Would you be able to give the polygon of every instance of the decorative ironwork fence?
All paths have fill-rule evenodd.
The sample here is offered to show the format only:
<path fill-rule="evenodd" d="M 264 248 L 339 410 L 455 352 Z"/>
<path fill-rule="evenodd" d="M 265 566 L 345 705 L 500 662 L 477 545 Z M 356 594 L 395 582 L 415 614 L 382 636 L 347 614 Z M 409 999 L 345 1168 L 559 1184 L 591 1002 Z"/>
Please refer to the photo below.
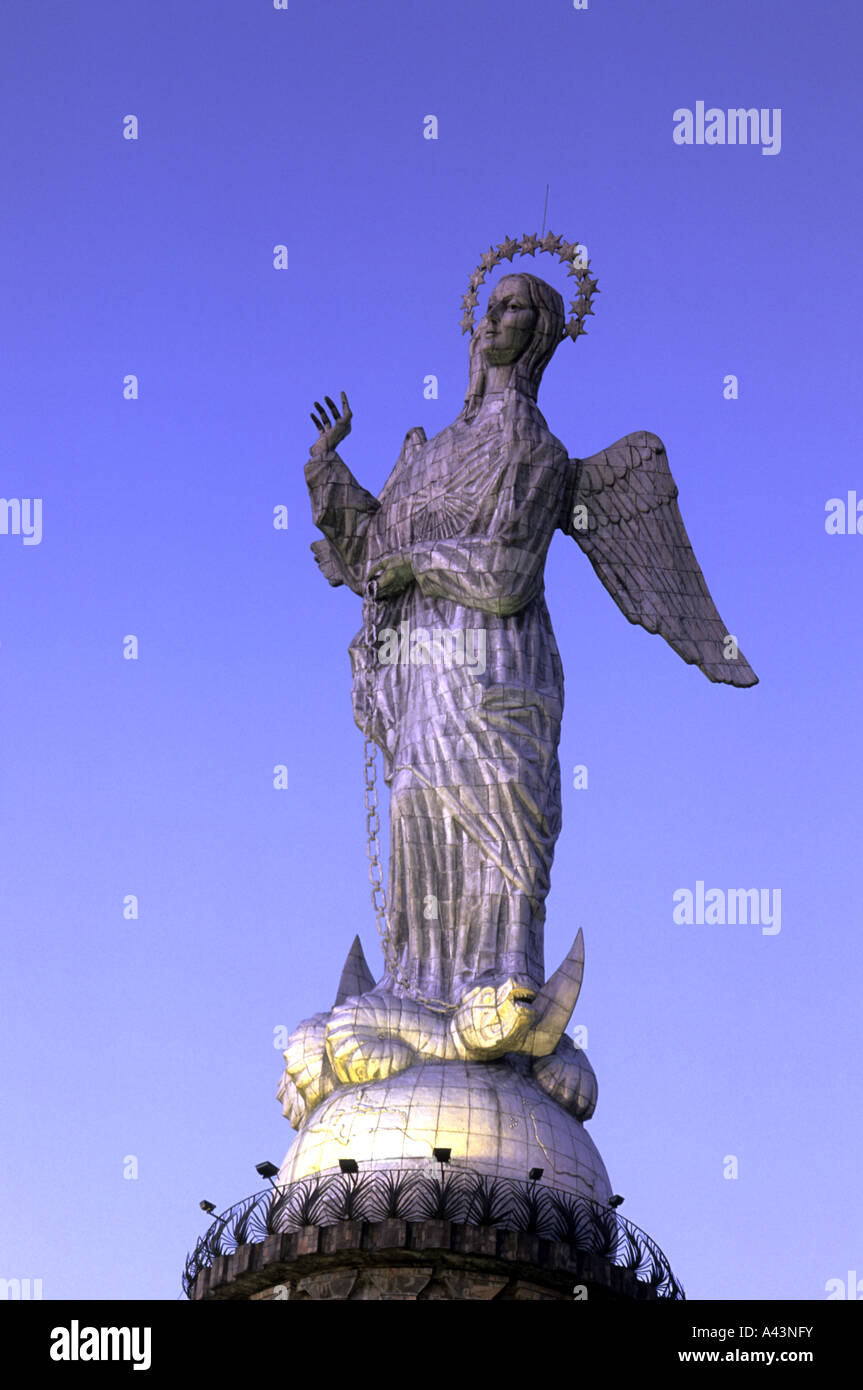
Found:
<path fill-rule="evenodd" d="M 421 1220 L 437 1219 L 515 1231 L 570 1244 L 574 1252 L 595 1255 L 631 1272 L 637 1280 L 654 1288 L 658 1297 L 681 1301 L 686 1296 L 665 1255 L 650 1236 L 611 1208 L 534 1181 L 495 1178 L 462 1168 L 448 1168 L 439 1175 L 408 1169 L 370 1170 L 351 1175 L 321 1174 L 281 1187 L 268 1187 L 243 1199 L 214 1220 L 187 1259 L 182 1278 L 183 1291 L 189 1298 L 198 1274 L 218 1256 L 230 1254 L 240 1246 L 264 1241 L 269 1235 L 349 1220 L 380 1222 L 388 1219 Z"/>

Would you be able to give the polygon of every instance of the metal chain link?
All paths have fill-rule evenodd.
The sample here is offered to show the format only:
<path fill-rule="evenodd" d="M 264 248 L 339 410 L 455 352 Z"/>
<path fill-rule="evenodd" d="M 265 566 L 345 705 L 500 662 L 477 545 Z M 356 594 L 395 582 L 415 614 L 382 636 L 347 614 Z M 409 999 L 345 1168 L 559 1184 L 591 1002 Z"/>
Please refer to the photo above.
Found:
<path fill-rule="evenodd" d="M 372 903 L 388 969 L 393 969 L 388 955 L 387 902 L 380 859 L 378 802 L 377 797 L 377 747 L 372 736 L 372 730 L 375 702 L 374 664 L 376 658 L 378 613 L 377 580 L 373 578 L 368 582 L 363 609 L 363 627 L 365 651 L 365 681 L 364 774 L 365 782 L 364 801 L 366 813 L 367 850 Z"/>
<path fill-rule="evenodd" d="M 377 746 L 372 736 L 375 701 L 375 666 L 377 655 L 377 633 L 379 610 L 376 578 L 371 578 L 367 584 L 363 607 L 363 635 L 365 652 L 364 689 L 365 714 L 364 729 L 364 800 L 366 815 L 367 853 L 372 904 L 381 941 L 386 968 L 396 982 L 417 1001 L 436 1011 L 453 1012 L 458 1006 L 448 1002 L 424 997 L 405 979 L 392 954 L 388 932 L 387 899 L 380 856 L 379 834 L 380 830 L 377 791 Z"/>

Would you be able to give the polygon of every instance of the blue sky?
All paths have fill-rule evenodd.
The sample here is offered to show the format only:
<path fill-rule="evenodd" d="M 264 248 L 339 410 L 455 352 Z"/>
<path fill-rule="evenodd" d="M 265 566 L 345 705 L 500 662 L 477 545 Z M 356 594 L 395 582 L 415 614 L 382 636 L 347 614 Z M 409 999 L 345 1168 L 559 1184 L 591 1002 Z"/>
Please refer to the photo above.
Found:
<path fill-rule="evenodd" d="M 361 739 L 351 720 L 347 644 L 360 623 L 358 599 L 319 576 L 304 477 L 314 397 L 348 390 L 355 426 L 341 453 L 364 485 L 379 490 L 411 425 L 439 431 L 459 412 L 468 374 L 458 301 L 488 244 L 540 229 L 548 184 L 548 228 L 587 245 L 600 290 L 587 338 L 561 347 L 544 380 L 539 406 L 575 458 L 642 428 L 665 440 L 689 534 L 720 611 L 762 680 L 752 692 L 716 686 L 621 616 L 573 542 L 557 536 L 546 569 L 547 598 L 568 680 L 563 734 L 564 822 L 548 906 L 546 962 L 553 969 L 583 926 L 588 964 L 578 1012 L 601 1089 L 592 1131 L 629 1217 L 657 1238 L 692 1297 L 824 1299 L 826 1282 L 863 1266 L 859 1204 L 860 826 L 863 536 L 825 533 L 825 504 L 863 486 L 856 446 L 860 392 L 859 10 L 846 0 L 823 8 L 793 0 L 614 0 L 420 4 L 293 0 L 285 13 L 262 0 L 37 7 L 9 0 L 2 15 L 2 496 L 43 499 L 42 543 L 0 533 L 0 910 L 3 934 L 3 1277 L 42 1278 L 45 1298 L 174 1298 L 185 1253 L 205 1227 L 198 1199 L 225 1206 L 259 1186 L 254 1163 L 281 1160 L 292 1136 L 274 1096 L 281 1069 L 273 1032 L 329 1005 L 354 933 L 379 962 L 366 884 Z M 674 143 L 673 112 L 697 103 L 781 109 L 782 151 Z M 782 929 L 674 923 L 672 894 L 697 883 L 781 889 Z M 528 267 L 565 289 L 549 256 Z M 588 765 L 588 790 L 571 787 L 574 764 Z M 124 895 L 139 895 L 139 919 L 123 919 Z M 139 660 L 123 660 L 125 635 L 138 636 Z M 288 246 L 288 270 L 273 269 L 274 245 Z M 287 792 L 271 785 L 278 763 L 290 769 Z M 289 508 L 287 532 L 271 526 L 277 504 Z M 138 140 L 122 138 L 126 115 L 138 116 Z M 426 115 L 438 116 L 438 140 L 422 138 Z M 138 400 L 122 397 L 128 373 L 139 377 Z M 739 399 L 723 398 L 726 375 L 738 376 Z M 423 398 L 426 375 L 438 376 L 439 398 Z"/>

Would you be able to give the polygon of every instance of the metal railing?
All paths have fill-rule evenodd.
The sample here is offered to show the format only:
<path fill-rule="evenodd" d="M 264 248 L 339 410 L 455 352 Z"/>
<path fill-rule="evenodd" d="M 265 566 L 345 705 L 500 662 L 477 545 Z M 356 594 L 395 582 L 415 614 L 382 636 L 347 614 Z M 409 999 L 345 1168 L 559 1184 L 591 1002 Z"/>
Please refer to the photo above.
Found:
<path fill-rule="evenodd" d="M 477 1226 L 494 1227 L 569 1244 L 575 1253 L 599 1256 L 654 1289 L 658 1298 L 681 1300 L 686 1296 L 661 1249 L 645 1232 L 611 1208 L 535 1181 L 490 1177 L 465 1168 L 446 1168 L 440 1175 L 402 1168 L 367 1170 L 354 1175 L 320 1174 L 280 1187 L 270 1187 L 246 1197 L 215 1219 L 188 1257 L 181 1281 L 185 1295 L 190 1298 L 198 1274 L 219 1256 L 231 1254 L 240 1246 L 262 1242 L 271 1235 L 348 1220 L 379 1222 L 391 1219 L 418 1221 L 438 1219 Z"/>

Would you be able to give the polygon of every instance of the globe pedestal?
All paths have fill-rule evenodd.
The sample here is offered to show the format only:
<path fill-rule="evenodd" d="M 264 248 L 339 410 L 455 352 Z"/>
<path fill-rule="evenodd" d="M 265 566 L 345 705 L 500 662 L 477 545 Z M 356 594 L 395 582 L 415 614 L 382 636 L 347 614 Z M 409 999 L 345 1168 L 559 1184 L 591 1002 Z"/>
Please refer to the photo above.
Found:
<path fill-rule="evenodd" d="M 434 1149 L 449 1149 L 454 1171 L 462 1166 L 491 1178 L 526 1180 L 530 1171 L 542 1170 L 544 1182 L 565 1193 L 606 1204 L 612 1194 L 608 1174 L 597 1149 L 582 1123 L 545 1094 L 530 1074 L 527 1059 L 512 1057 L 489 1063 L 463 1062 L 422 1062 L 388 1079 L 339 1088 L 307 1117 L 285 1159 L 278 1178 L 279 1187 L 301 1179 L 340 1170 L 340 1160 L 353 1159 L 360 1171 L 416 1168 L 426 1171 L 435 1166 Z"/>
<path fill-rule="evenodd" d="M 683 1298 L 683 1291 L 656 1242 L 619 1214 L 602 1158 L 582 1122 L 594 1112 L 597 1082 L 585 1056 L 563 1034 L 581 979 L 581 936 L 536 1000 L 534 1034 L 520 1037 L 522 1049 L 492 1060 L 440 1057 L 451 1040 L 438 1019 L 415 1006 L 368 994 L 361 969 L 342 981 L 334 1011 L 308 1019 L 291 1037 L 279 1097 L 298 1133 L 272 1186 L 243 1199 L 216 1219 L 186 1261 L 182 1286 L 190 1299 L 295 1301 L 442 1300 L 630 1300 Z M 488 998 L 479 990 L 475 1031 L 478 1050 L 495 1024 L 511 1022 L 507 988 Z M 357 959 L 357 942 L 344 973 Z"/>
<path fill-rule="evenodd" d="M 528 1059 L 508 1057 L 493 1063 L 421 1062 L 386 1080 L 340 1087 L 308 1114 L 273 1186 L 244 1199 L 216 1220 L 188 1259 L 182 1284 L 190 1299 L 291 1301 L 559 1300 L 621 1301 L 683 1298 L 683 1292 L 657 1244 L 610 1206 L 611 1188 L 601 1157 L 581 1122 L 543 1092 L 530 1073 Z M 434 1158 L 435 1150 L 450 1150 L 446 1161 Z"/>

